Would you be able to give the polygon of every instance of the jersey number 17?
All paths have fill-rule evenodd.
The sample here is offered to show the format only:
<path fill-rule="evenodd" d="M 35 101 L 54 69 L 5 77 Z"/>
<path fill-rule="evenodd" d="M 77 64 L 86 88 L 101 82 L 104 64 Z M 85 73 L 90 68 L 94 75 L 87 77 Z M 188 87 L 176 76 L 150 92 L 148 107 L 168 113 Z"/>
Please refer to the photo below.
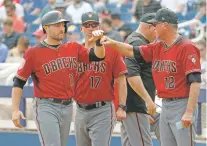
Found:
<path fill-rule="evenodd" d="M 95 88 L 93 89 L 98 88 L 99 85 L 102 79 L 102 77 L 98 76 L 90 76 L 91 84 L 91 88 Z"/>

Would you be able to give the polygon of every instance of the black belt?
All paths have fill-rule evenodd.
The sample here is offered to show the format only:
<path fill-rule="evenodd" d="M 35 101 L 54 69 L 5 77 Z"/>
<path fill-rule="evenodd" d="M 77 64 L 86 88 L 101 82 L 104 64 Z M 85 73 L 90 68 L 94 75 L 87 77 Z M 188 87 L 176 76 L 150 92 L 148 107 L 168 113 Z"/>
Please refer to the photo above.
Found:
<path fill-rule="evenodd" d="M 87 110 L 91 110 L 97 108 L 99 108 L 107 104 L 105 103 L 107 102 L 97 102 L 93 104 L 85 104 L 77 103 L 77 104 L 79 107 L 80 108 Z"/>
<path fill-rule="evenodd" d="M 65 100 L 54 98 L 39 98 L 42 99 L 46 99 L 51 101 L 55 103 L 63 104 L 64 105 L 68 105 L 72 103 L 72 99 Z"/>
<path fill-rule="evenodd" d="M 164 98 L 161 100 L 168 101 L 172 101 L 181 99 L 185 99 L 189 97 L 176 97 L 174 98 Z"/>

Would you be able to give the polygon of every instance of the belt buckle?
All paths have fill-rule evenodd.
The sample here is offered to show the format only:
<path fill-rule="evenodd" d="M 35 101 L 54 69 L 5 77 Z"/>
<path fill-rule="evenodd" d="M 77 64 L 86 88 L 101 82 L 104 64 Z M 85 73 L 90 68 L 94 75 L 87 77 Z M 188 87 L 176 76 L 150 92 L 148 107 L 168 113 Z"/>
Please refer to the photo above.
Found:
<path fill-rule="evenodd" d="M 60 104 L 64 104 L 64 100 L 61 100 Z"/>
<path fill-rule="evenodd" d="M 87 109 L 85 108 L 89 105 L 87 104 L 79 104 L 83 107 L 81 108 Z"/>
<path fill-rule="evenodd" d="M 79 103 L 77 103 L 80 108 L 84 108 L 85 110 L 85 104 Z"/>

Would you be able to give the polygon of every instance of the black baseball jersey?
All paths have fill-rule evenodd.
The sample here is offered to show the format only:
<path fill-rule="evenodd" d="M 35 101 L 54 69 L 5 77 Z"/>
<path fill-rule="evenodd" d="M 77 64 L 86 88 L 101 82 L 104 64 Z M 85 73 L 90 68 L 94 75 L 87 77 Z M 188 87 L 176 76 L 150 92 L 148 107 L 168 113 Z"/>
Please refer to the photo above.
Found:
<path fill-rule="evenodd" d="M 153 100 L 154 102 L 155 98 L 155 86 L 152 75 L 152 64 L 151 62 L 147 63 L 143 60 L 142 62 L 137 62 L 135 58 L 131 58 L 127 57 L 125 59 L 126 66 L 127 64 L 128 73 L 127 77 L 140 76 L 141 76 L 145 88 Z M 128 96 L 127 94 L 127 112 L 132 112 L 147 113 L 146 110 L 146 106 L 144 101 L 131 87 L 127 81 Z M 150 42 L 140 34 L 136 32 L 133 32 L 133 33 L 129 35 L 126 41 L 127 43 L 132 45 L 135 46 L 135 45 L 137 46 L 149 44 Z"/>

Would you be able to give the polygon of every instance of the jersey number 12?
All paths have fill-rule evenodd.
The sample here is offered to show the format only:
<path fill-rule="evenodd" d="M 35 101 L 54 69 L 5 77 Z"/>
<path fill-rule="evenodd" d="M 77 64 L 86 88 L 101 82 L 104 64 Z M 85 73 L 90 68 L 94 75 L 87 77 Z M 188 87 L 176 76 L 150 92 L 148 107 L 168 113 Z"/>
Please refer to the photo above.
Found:
<path fill-rule="evenodd" d="M 165 77 L 166 87 L 167 89 L 171 89 L 175 88 L 175 81 L 173 76 L 169 76 L 171 77 Z"/>

